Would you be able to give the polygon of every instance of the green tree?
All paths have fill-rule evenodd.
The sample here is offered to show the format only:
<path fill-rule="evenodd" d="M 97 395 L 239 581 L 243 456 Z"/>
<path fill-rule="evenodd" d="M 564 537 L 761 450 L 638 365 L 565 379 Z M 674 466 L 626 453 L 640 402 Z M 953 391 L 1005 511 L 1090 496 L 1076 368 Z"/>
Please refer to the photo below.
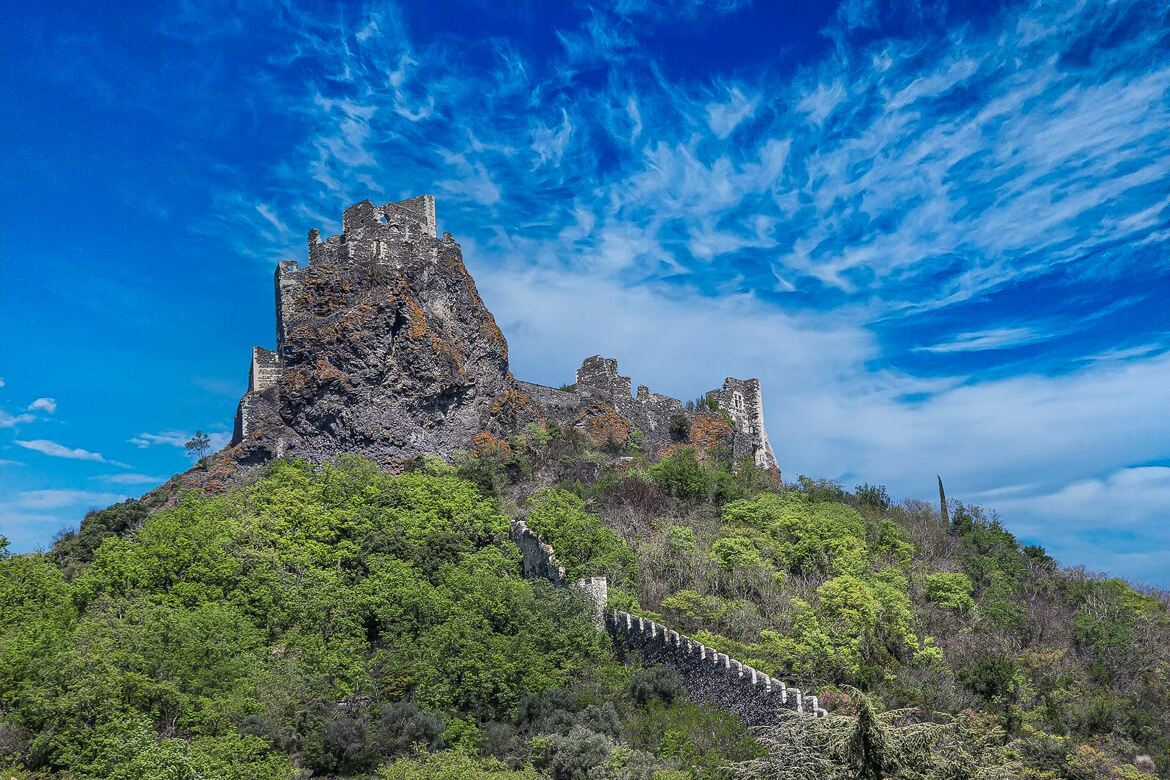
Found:
<path fill-rule="evenodd" d="M 531 530 L 552 546 L 567 570 L 570 579 L 605 574 L 613 584 L 620 585 L 632 580 L 635 570 L 635 555 L 619 536 L 586 510 L 584 501 L 580 496 L 560 488 L 539 490 L 530 500 L 526 521 Z"/>
<path fill-rule="evenodd" d="M 210 449 L 210 437 L 198 429 L 193 435 L 191 439 L 186 442 L 184 446 L 189 456 L 193 456 L 198 461 L 203 459 L 208 453 Z"/>

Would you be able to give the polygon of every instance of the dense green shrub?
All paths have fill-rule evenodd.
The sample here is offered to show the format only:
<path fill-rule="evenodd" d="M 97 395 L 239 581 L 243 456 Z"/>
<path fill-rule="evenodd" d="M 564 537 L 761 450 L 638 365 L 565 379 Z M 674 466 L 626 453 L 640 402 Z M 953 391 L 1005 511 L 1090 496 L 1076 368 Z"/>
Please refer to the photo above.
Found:
<path fill-rule="evenodd" d="M 554 547 L 571 580 L 586 576 L 606 575 L 615 585 L 630 581 L 635 570 L 635 561 L 633 553 L 619 536 L 607 527 L 595 516 L 585 511 L 584 499 L 562 488 L 540 490 L 530 501 L 526 521 L 532 531 Z"/>
<path fill-rule="evenodd" d="M 177 767 L 204 764 L 227 777 L 237 770 L 216 756 L 234 755 L 246 776 L 263 776 L 269 764 L 287 772 L 287 757 L 267 753 L 270 747 L 298 752 L 317 772 L 368 772 L 382 755 L 403 750 L 407 741 L 460 744 L 478 739 L 477 719 L 507 719 L 523 694 L 563 687 L 605 656 L 601 638 L 568 592 L 519 578 L 518 551 L 506 538 L 507 522 L 470 482 L 418 472 L 391 478 L 359 459 L 315 470 L 306 463 L 275 462 L 267 477 L 244 489 L 213 497 L 187 496 L 176 507 L 152 516 L 132 538 L 108 537 L 72 584 L 45 556 L 21 556 L 0 560 L 0 719 L 36 735 L 21 759 L 33 766 L 67 768 L 78 777 L 109 777 L 133 749 L 132 776 L 184 776 Z M 419 707 L 448 714 L 440 739 L 434 718 L 399 702 L 411 697 Z"/>
<path fill-rule="evenodd" d="M 971 609 L 974 605 L 974 601 L 971 595 L 973 585 L 969 577 L 960 573 L 936 573 L 927 575 L 925 586 L 925 599 L 942 607 L 964 611 Z"/>
<path fill-rule="evenodd" d="M 679 447 L 650 468 L 650 472 L 655 484 L 668 495 L 681 500 L 697 500 L 707 496 L 711 488 L 711 479 L 707 472 L 699 461 L 693 448 L 689 447 Z"/>
<path fill-rule="evenodd" d="M 54 543 L 51 555 L 62 567 L 68 576 L 93 559 L 94 553 L 107 537 L 124 535 L 143 524 L 150 513 L 140 501 L 131 499 L 100 510 L 88 512 L 76 533 L 62 532 Z"/>

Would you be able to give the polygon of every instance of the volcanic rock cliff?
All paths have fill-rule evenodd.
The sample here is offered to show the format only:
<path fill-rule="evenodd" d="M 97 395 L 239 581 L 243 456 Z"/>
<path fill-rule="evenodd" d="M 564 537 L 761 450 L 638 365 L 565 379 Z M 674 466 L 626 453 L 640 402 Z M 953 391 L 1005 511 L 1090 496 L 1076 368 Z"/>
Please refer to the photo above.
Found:
<path fill-rule="evenodd" d="M 682 441 L 705 447 L 718 443 L 770 470 L 777 467 L 765 428 L 759 382 L 728 378 L 703 409 L 688 411 L 680 401 L 639 387 L 634 395 L 629 378 L 619 376 L 616 361 L 597 356 L 587 359 L 577 373 L 575 385 L 560 390 L 517 380 L 508 369 L 508 345 L 463 263 L 460 247 L 449 234 L 437 237 L 434 197 L 426 195 L 380 206 L 365 200 L 344 210 L 342 234 L 322 241 L 317 229 L 309 232 L 307 268 L 294 261 L 281 261 L 276 271 L 276 351 L 253 347 L 248 391 L 239 404 L 232 443 L 213 459 L 213 471 L 224 475 L 236 466 L 259 463 L 274 457 L 302 456 L 318 462 L 344 452 L 358 452 L 389 468 L 399 467 L 415 455 L 428 453 L 446 457 L 473 447 L 473 439 L 515 433 L 529 422 L 552 421 L 579 427 L 601 444 L 623 443 L 636 436 L 652 454 Z"/>

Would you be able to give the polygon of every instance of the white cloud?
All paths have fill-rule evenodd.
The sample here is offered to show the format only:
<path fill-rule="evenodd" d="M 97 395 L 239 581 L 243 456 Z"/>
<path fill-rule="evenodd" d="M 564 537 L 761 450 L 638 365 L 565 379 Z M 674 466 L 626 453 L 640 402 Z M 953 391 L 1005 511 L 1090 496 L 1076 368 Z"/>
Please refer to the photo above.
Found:
<path fill-rule="evenodd" d="M 55 413 L 57 409 L 57 403 L 54 398 L 46 397 L 42 397 L 34 400 L 28 407 L 28 411 L 44 411 L 49 414 Z"/>
<path fill-rule="evenodd" d="M 141 433 L 131 438 L 129 442 L 140 448 L 145 448 L 157 445 L 163 445 L 181 448 L 191 439 L 192 434 L 181 431 L 170 430 L 159 433 Z"/>
<path fill-rule="evenodd" d="M 167 481 L 168 477 L 156 476 L 138 473 L 129 473 L 127 474 L 114 474 L 95 477 L 95 479 L 112 484 L 121 485 L 160 485 Z"/>
<path fill-rule="evenodd" d="M 726 101 L 709 103 L 706 108 L 708 126 L 720 139 L 727 138 L 745 120 L 754 115 L 760 102 L 759 96 L 747 96 L 737 87 L 731 87 L 728 91 Z"/>
<path fill-rule="evenodd" d="M 1170 500 L 1170 466 L 1137 466 L 1114 470 L 1102 476 L 1075 480 L 1051 489 L 1026 488 L 1009 497 L 987 498 L 987 502 L 996 506 L 1010 519 L 1016 531 L 1039 541 L 1059 558 L 1080 563 L 1094 571 L 1124 571 L 1129 577 L 1152 583 L 1166 583 L 1165 563 L 1170 555 L 1170 524 L 1166 521 Z"/>
<path fill-rule="evenodd" d="M 0 507 L 0 512 L 10 508 L 36 510 L 49 510 L 82 505 L 94 507 L 103 507 L 124 499 L 123 495 L 116 493 L 87 491 L 64 489 L 46 489 L 20 492 L 10 501 Z"/>
<path fill-rule="evenodd" d="M 536 154 L 538 159 L 533 163 L 534 170 L 549 162 L 554 166 L 560 164 L 570 137 L 573 127 L 566 110 L 561 109 L 561 124 L 555 128 L 550 128 L 541 123 L 535 124 L 531 132 L 532 141 L 531 148 Z"/>
<path fill-rule="evenodd" d="M 12 443 L 23 448 L 41 453 L 47 456 L 68 459 L 91 461 L 105 463 L 109 462 L 99 453 L 79 448 L 71 448 L 53 441 L 41 439 L 35 440 L 16 440 Z"/>
<path fill-rule="evenodd" d="M 947 341 L 916 348 L 920 351 L 936 353 L 970 352 L 1011 348 L 1025 345 L 1051 338 L 1052 334 L 1041 333 L 1030 327 L 1017 327 L 1015 328 L 998 328 L 981 331 L 960 333 Z"/>
<path fill-rule="evenodd" d="M 11 428 L 21 424 L 35 421 L 36 417 L 32 414 L 24 413 L 13 415 L 0 409 L 0 429 L 7 428 Z"/>
<path fill-rule="evenodd" d="M 996 502 L 1001 510 L 1019 512 L 1032 516 L 1059 517 L 1065 527 L 1100 527 L 1104 520 L 1113 531 L 1147 526 L 1165 518 L 1170 504 L 1170 466 L 1139 466 L 1116 470 L 1103 477 L 1075 480 L 1050 491 L 1037 491 L 1000 499 Z"/>

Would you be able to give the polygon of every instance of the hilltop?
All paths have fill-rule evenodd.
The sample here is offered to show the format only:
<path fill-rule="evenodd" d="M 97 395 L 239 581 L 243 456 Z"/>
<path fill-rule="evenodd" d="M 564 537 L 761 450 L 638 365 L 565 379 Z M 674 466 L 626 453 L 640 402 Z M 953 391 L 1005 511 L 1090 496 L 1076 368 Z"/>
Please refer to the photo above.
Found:
<path fill-rule="evenodd" d="M 0 767 L 16 778 L 552 778 L 556 780 L 697 780 L 701 778 L 1152 779 L 1170 767 L 1170 602 L 1166 595 L 1057 565 L 1040 547 L 1021 545 L 990 511 L 960 503 L 893 502 L 881 485 L 845 486 L 804 477 L 785 483 L 765 429 L 760 383 L 733 378 L 688 404 L 631 384 L 611 358 L 588 357 L 570 386 L 551 388 L 516 379 L 509 370 L 507 341 L 479 296 L 451 235 L 438 236 L 432 197 L 377 205 L 364 201 L 346 210 L 339 236 L 309 235 L 308 265 L 282 260 L 276 271 L 276 349 L 255 348 L 231 443 L 143 498 L 91 513 L 47 553 L 10 557 L 0 544 Z"/>
<path fill-rule="evenodd" d="M 306 267 L 293 260 L 280 261 L 275 273 L 275 349 L 252 348 L 247 392 L 238 406 L 231 443 L 188 479 L 212 488 L 238 468 L 289 455 L 320 462 L 343 453 L 358 453 L 389 469 L 401 470 L 412 457 L 428 453 L 448 460 L 457 452 L 519 434 L 527 424 L 553 421 L 582 429 L 618 448 L 636 441 L 656 454 L 680 443 L 724 447 L 766 469 L 778 468 L 764 421 L 762 395 L 758 380 L 728 378 L 695 406 L 639 386 L 634 393 L 629 378 L 620 376 L 616 360 L 595 356 L 585 359 L 572 384 L 558 389 L 520 380 L 509 371 L 507 342 L 463 262 L 460 246 L 449 233 L 437 235 L 434 197 L 427 195 L 378 206 L 365 200 L 344 210 L 341 234 L 322 239 L 317 228 L 309 232 Z"/>

